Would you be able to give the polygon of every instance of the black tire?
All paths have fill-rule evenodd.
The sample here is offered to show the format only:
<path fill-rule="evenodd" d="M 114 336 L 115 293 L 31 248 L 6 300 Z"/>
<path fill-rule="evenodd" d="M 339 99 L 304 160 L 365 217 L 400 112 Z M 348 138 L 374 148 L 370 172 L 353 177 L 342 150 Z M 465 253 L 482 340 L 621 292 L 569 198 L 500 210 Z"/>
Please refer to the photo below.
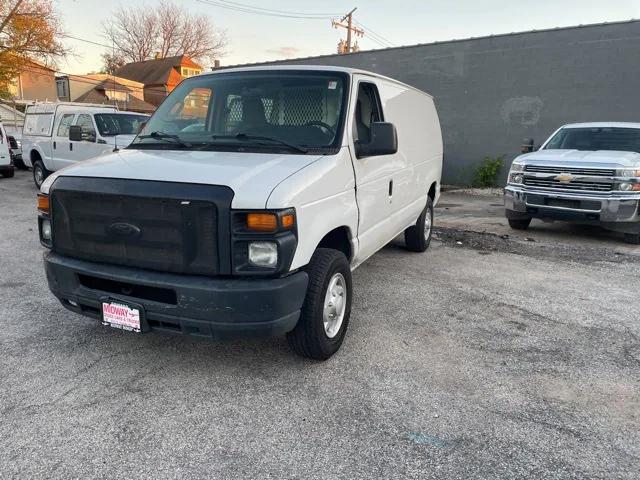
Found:
<path fill-rule="evenodd" d="M 416 224 L 406 229 L 404 233 L 406 247 L 411 251 L 418 252 L 424 252 L 429 246 L 431 241 L 433 230 L 433 218 L 434 214 L 433 201 L 430 196 L 428 198 L 427 205 L 417 220 Z M 429 225 L 428 232 L 426 228 L 427 220 Z"/>
<path fill-rule="evenodd" d="M 14 170 L 13 168 L 9 168 L 7 169 L 2 171 L 2 173 L 3 177 L 8 178 L 14 177 Z"/>
<path fill-rule="evenodd" d="M 625 242 L 631 244 L 636 245 L 640 245 L 640 234 L 625 233 L 624 238 Z"/>
<path fill-rule="evenodd" d="M 33 162 L 33 176 L 35 185 L 39 189 L 44 181 L 52 172 L 47 169 L 46 168 L 43 163 L 42 160 L 38 159 Z"/>
<path fill-rule="evenodd" d="M 509 226 L 513 229 L 520 230 L 526 230 L 529 226 L 531 222 L 532 218 L 528 218 L 526 219 L 508 219 Z"/>
<path fill-rule="evenodd" d="M 350 316 L 352 291 L 351 269 L 348 260 L 342 252 L 332 249 L 318 248 L 306 268 L 309 278 L 306 296 L 302 308 L 300 318 L 294 330 L 287 334 L 287 339 L 292 350 L 301 356 L 317 360 L 327 360 L 340 348 L 346 332 Z M 330 282 L 337 274 L 341 274 L 344 281 L 344 292 L 346 296 L 344 315 L 341 323 L 336 333 L 330 338 L 325 329 L 323 314 L 326 294 Z"/>

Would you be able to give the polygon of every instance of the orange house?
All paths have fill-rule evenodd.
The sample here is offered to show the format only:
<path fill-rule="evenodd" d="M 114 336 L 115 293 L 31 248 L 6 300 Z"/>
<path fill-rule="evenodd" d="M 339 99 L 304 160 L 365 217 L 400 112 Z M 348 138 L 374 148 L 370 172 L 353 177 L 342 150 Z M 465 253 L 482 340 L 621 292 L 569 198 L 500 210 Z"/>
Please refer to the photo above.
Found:
<path fill-rule="evenodd" d="M 202 73 L 203 68 L 185 55 L 170 57 L 160 58 L 139 62 L 128 63 L 121 67 L 116 73 L 117 76 L 144 84 L 144 101 L 156 106 L 160 104 L 169 93 L 185 78 Z"/>

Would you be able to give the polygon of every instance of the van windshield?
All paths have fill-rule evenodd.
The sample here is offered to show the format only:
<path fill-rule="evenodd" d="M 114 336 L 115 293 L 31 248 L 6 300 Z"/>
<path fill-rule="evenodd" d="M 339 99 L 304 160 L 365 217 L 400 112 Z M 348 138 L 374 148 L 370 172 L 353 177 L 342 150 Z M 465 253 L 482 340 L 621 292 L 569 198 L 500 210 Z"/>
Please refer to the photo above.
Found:
<path fill-rule="evenodd" d="M 194 77 L 183 81 L 159 107 L 130 148 L 160 148 L 235 149 L 258 151 L 278 149 L 293 153 L 308 152 L 338 147 L 341 141 L 347 92 L 347 75 L 336 72 L 296 71 L 253 71 L 255 72 L 224 73 Z"/>
<path fill-rule="evenodd" d="M 102 136 L 127 135 L 137 135 L 139 132 L 142 126 L 149 118 L 149 116 L 140 114 L 128 114 L 120 113 L 116 114 L 111 113 L 107 114 L 95 114 L 95 121 L 99 131 Z"/>
<path fill-rule="evenodd" d="M 552 139 L 547 143 L 544 149 L 558 149 L 592 151 L 604 150 L 613 151 L 627 151 L 640 153 L 640 129 L 632 128 L 606 127 L 578 128 L 572 128 L 568 127 L 562 129 L 554 135 Z"/>

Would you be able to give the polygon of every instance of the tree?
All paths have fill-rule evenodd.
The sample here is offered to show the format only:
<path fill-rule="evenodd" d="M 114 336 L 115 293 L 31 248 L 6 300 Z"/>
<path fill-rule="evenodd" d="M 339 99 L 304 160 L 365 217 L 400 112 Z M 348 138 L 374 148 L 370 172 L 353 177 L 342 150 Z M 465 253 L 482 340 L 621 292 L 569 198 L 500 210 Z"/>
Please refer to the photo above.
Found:
<path fill-rule="evenodd" d="M 0 0 L 0 94 L 7 95 L 9 85 L 25 66 L 25 59 L 50 66 L 54 65 L 56 60 L 67 55 L 69 51 L 65 48 L 61 40 L 64 35 L 61 22 L 51 0 Z"/>
<path fill-rule="evenodd" d="M 223 55 L 226 44 L 226 36 L 224 31 L 215 28 L 210 18 L 203 14 L 193 14 L 186 11 L 180 5 L 167 0 L 162 0 L 156 8 L 145 6 L 133 8 L 120 5 L 103 25 L 103 32 L 109 43 L 113 44 L 118 57 L 127 62 L 136 62 L 151 59 L 157 55 L 161 58 L 185 54 L 197 61 L 210 61 Z M 107 69 L 107 59 L 103 57 Z M 108 60 L 113 60 L 113 53 Z"/>
<path fill-rule="evenodd" d="M 101 55 L 103 62 L 103 66 L 100 73 L 104 73 L 112 75 L 115 74 L 118 69 L 123 66 L 126 62 L 122 55 L 109 53 L 104 53 Z"/>

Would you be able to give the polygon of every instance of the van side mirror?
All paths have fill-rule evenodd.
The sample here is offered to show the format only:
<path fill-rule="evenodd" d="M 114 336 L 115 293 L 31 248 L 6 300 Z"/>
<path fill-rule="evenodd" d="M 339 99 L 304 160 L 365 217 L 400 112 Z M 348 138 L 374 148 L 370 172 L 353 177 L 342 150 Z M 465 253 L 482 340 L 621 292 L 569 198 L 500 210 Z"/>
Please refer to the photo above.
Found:
<path fill-rule="evenodd" d="M 521 148 L 521 151 L 523 154 L 532 152 L 535 150 L 534 143 L 534 139 L 532 138 L 525 138 L 523 141 Z"/>
<path fill-rule="evenodd" d="M 83 140 L 82 135 L 82 127 L 77 125 L 74 125 L 69 127 L 69 139 L 70 141 L 79 142 Z"/>
<path fill-rule="evenodd" d="M 389 155 L 397 152 L 398 146 L 397 132 L 395 127 L 392 123 L 382 122 L 375 122 L 371 124 L 370 135 L 370 141 L 367 143 L 356 143 L 356 156 L 359 158 L 373 156 Z"/>

